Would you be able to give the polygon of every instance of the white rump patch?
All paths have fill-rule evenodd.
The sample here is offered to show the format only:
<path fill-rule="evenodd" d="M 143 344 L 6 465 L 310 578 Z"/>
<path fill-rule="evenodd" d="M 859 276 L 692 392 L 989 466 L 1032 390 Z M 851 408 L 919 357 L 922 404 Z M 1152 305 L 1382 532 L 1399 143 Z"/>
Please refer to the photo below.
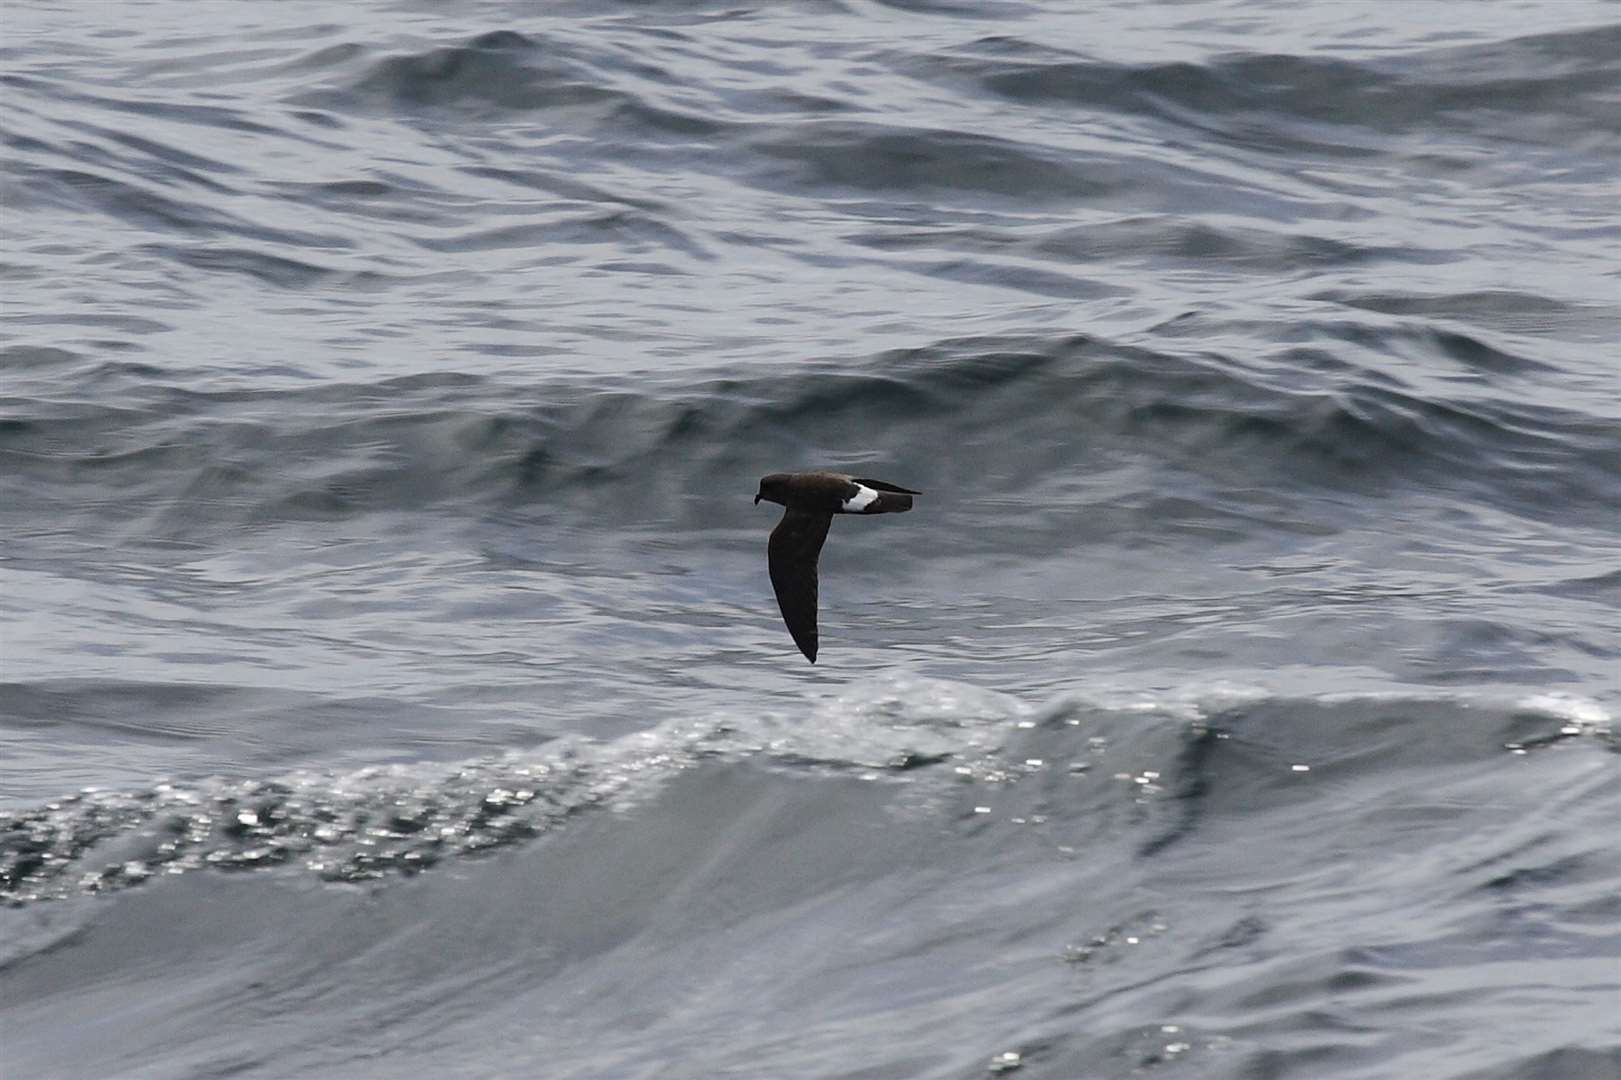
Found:
<path fill-rule="evenodd" d="M 879 492 L 858 483 L 856 494 L 845 500 L 842 505 L 843 510 L 847 512 L 862 512 L 879 497 Z"/>

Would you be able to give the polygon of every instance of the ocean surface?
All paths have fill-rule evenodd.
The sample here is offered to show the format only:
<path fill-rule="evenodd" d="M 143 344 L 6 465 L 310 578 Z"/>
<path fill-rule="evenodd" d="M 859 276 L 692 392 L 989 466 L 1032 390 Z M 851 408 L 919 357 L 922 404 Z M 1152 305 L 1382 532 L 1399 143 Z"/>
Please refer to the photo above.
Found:
<path fill-rule="evenodd" d="M 21 1078 L 1025 1078 L 1592 1080 L 1621 1073 L 1621 6 L 1599 3 L 906 0 L 804 3 L 219 3 L 4 0 L 0 36 L 0 1077 Z M 763 473 L 830 467 L 923 490 L 909 515 L 836 520 L 822 560 L 821 659 L 807 665 L 782 627 L 765 569 L 777 509 L 751 500 Z"/>

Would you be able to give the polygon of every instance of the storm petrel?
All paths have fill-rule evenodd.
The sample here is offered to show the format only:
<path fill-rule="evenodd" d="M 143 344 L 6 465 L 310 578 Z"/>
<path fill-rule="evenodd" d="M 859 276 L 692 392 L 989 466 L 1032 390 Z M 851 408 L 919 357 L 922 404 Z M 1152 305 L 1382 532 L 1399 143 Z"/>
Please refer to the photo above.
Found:
<path fill-rule="evenodd" d="M 754 500 L 757 505 L 762 499 L 782 505 L 787 509 L 768 540 L 769 573 L 784 621 L 796 645 L 813 665 L 817 655 L 818 559 L 834 514 L 877 514 L 909 511 L 916 491 L 883 482 L 827 472 L 776 473 L 763 478 Z"/>

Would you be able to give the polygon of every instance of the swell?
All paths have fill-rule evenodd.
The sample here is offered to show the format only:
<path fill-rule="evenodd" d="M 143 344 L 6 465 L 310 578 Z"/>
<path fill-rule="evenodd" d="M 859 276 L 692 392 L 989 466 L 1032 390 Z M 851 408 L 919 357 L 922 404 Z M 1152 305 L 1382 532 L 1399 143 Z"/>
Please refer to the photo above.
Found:
<path fill-rule="evenodd" d="M 1621 26 L 1611 25 L 1361 59 L 1340 56 L 1231 53 L 1200 62 L 1114 63 L 1002 34 L 931 52 L 893 48 L 860 56 L 910 78 L 972 82 L 994 96 L 1023 105 L 1075 106 L 1152 117 L 1250 142 L 1274 137 L 1291 148 L 1310 146 L 1348 156 L 1366 153 L 1352 138 L 1325 139 L 1313 124 L 1392 135 L 1433 126 L 1479 130 L 1549 145 L 1580 133 L 1613 135 L 1609 97 L 1621 76 Z M 357 47 L 317 50 L 294 66 L 301 72 L 341 76 L 340 87 L 306 92 L 296 100 L 346 111 L 381 108 L 393 112 L 436 110 L 564 113 L 581 108 L 613 124 L 634 126 L 646 133 L 706 137 L 751 116 L 784 115 L 785 105 L 807 114 L 866 110 L 859 97 L 790 94 L 769 85 L 738 91 L 700 85 L 685 109 L 657 101 L 660 86 L 676 81 L 672 60 L 696 58 L 723 72 L 736 62 L 724 50 L 703 50 L 700 39 L 678 32 L 652 50 L 645 39 L 497 30 L 448 45 L 376 57 Z M 908 145 L 873 143 L 878 160 L 892 152 L 911 165 L 923 165 Z M 1269 137 L 1244 117 L 1267 117 L 1276 128 Z"/>
<path fill-rule="evenodd" d="M 1621 25 L 1530 36 L 1487 44 L 1417 51 L 1389 58 L 1359 59 L 1316 55 L 1232 54 L 1200 62 L 1129 64 L 1093 60 L 1019 39 L 994 37 L 913 64 L 922 73 L 939 72 L 973 80 L 986 91 L 1018 104 L 1076 107 L 1138 115 L 1190 127 L 1249 148 L 1289 152 L 1307 150 L 1341 156 L 1363 156 L 1375 150 L 1347 133 L 1353 129 L 1385 136 L 1438 127 L 1554 147 L 1571 138 L 1614 137 L 1612 96 L 1621 78 Z"/>
<path fill-rule="evenodd" d="M 607 526 L 699 521 L 708 511 L 705 500 L 745 491 L 766 468 L 801 466 L 881 461 L 926 490 L 950 490 L 959 501 L 1041 496 L 1136 469 L 1135 490 L 1194 490 L 1237 511 L 1262 491 L 1310 502 L 1421 490 L 1509 512 L 1601 528 L 1621 495 L 1621 439 L 1606 417 L 1525 401 L 1514 389 L 1541 365 L 1457 333 L 1376 332 L 1387 347 L 1427 351 L 1430 365 L 1501 383 L 1499 392 L 1448 399 L 1346 360 L 1335 350 L 1298 347 L 1260 362 L 1072 337 L 970 338 L 882 354 L 859 366 L 818 365 L 676 380 L 651 376 L 525 383 L 455 374 L 265 390 L 196 390 L 170 385 L 147 365 L 93 362 L 66 351 L 23 355 L 27 396 L 0 398 L 0 455 L 5 493 L 22 536 L 205 538 L 240 527 L 351 519 L 378 512 L 544 513 Z"/>

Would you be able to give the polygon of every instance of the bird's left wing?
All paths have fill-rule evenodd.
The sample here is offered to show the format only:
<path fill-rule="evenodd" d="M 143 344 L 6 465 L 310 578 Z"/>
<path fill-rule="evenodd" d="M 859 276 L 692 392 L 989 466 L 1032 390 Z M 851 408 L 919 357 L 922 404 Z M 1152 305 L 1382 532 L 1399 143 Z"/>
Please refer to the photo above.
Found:
<path fill-rule="evenodd" d="M 784 621 L 797 646 L 813 664 L 816 659 L 818 644 L 817 617 L 818 593 L 818 558 L 831 524 L 832 514 L 788 508 L 770 537 L 768 547 L 770 576 Z"/>

